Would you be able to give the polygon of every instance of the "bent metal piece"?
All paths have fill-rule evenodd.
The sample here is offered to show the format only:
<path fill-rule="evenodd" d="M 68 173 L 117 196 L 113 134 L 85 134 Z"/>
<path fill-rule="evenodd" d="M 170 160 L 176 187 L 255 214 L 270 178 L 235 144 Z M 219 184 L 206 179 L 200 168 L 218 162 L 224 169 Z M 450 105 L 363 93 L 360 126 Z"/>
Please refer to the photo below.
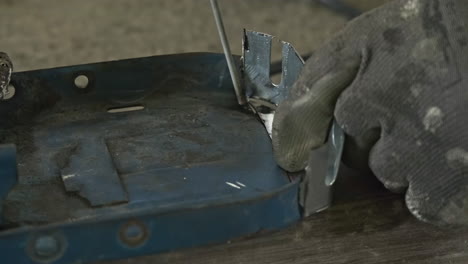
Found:
<path fill-rule="evenodd" d="M 243 47 L 243 86 L 239 79 L 238 68 L 234 62 L 226 35 L 219 6 L 216 0 L 211 0 L 213 13 L 233 84 L 234 90 L 240 105 L 244 105 L 248 102 L 250 108 L 262 121 L 270 137 L 272 136 L 272 127 L 276 106 L 286 98 L 290 89 L 299 76 L 304 64 L 303 60 L 290 43 L 282 41 L 281 83 L 277 85 L 272 83 L 270 76 L 271 72 L 271 48 L 273 36 L 258 32 L 244 30 Z M 311 153 L 309 165 L 306 169 L 306 174 L 301 185 L 300 194 L 300 202 L 306 216 L 330 207 L 332 196 L 331 188 L 336 179 L 341 159 L 344 142 L 344 133 L 334 121 L 330 131 L 329 142 L 326 146 Z"/>
<path fill-rule="evenodd" d="M 248 100 L 252 108 L 262 120 L 271 138 L 271 132 L 276 106 L 287 98 L 289 90 L 297 79 L 304 65 L 304 61 L 291 44 L 287 42 L 281 41 L 282 45 L 282 63 L 281 82 L 278 84 L 273 84 L 270 78 L 271 56 L 271 51 L 272 41 L 276 41 L 273 36 L 255 31 L 245 31 L 243 42 L 243 78 Z M 312 151 L 309 161 L 309 165 L 306 169 L 306 173 L 300 187 L 300 202 L 303 208 L 305 216 L 318 212 L 329 207 L 332 200 L 332 188 L 337 176 L 341 160 L 345 138 L 342 130 L 334 121 L 330 130 L 327 144 L 321 148 Z"/>
<path fill-rule="evenodd" d="M 240 105 L 244 105 L 248 102 L 251 110 L 256 113 L 263 123 L 270 137 L 272 136 L 272 127 L 276 106 L 286 98 L 290 89 L 299 76 L 304 64 L 303 60 L 290 43 L 282 41 L 281 83 L 277 85 L 272 83 L 270 76 L 271 70 L 271 48 L 273 37 L 267 34 L 251 31 L 244 31 L 243 46 L 243 86 L 239 79 L 238 69 L 233 59 L 223 23 L 220 9 L 216 0 L 210 0 L 213 13 L 233 84 L 234 90 Z M 338 125 L 334 122 L 330 131 L 329 141 L 326 146 L 311 153 L 309 165 L 306 169 L 306 174 L 301 185 L 300 194 L 300 202 L 306 216 L 330 207 L 332 196 L 331 188 L 337 176 L 342 154 L 344 142 L 344 134 Z"/>

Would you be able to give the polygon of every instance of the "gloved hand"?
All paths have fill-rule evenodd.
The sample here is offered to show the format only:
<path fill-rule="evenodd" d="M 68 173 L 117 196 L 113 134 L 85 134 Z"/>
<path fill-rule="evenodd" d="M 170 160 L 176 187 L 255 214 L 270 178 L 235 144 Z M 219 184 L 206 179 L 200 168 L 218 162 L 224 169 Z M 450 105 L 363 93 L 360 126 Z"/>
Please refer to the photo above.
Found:
<path fill-rule="evenodd" d="M 13 65 L 9 57 L 6 53 L 2 52 L 0 52 L 0 100 L 4 100 L 4 99 L 8 98 L 8 92 L 9 94 L 8 87 L 10 82 L 11 76 L 13 69 Z"/>
<path fill-rule="evenodd" d="M 324 144 L 331 121 L 334 116 L 349 138 L 346 148 L 347 162 L 358 167 L 365 163 L 388 189 L 399 191 L 406 190 L 406 205 L 418 219 L 440 224 L 468 224 L 468 120 L 468 18 L 468 3 L 464 0 L 397 0 L 366 14 L 349 23 L 347 27 L 308 60 L 299 79 L 292 89 L 288 98 L 278 107 L 274 121 L 272 137 L 276 158 L 279 164 L 288 171 L 299 171 L 306 167 L 310 151 Z"/>

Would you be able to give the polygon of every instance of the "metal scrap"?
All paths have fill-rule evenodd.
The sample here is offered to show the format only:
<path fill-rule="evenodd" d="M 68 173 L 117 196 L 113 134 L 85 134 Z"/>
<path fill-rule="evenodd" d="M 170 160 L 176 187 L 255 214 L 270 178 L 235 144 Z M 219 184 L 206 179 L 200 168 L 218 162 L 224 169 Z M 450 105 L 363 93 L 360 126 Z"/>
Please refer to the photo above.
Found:
<path fill-rule="evenodd" d="M 304 62 L 301 57 L 290 43 L 282 41 L 282 63 L 281 82 L 277 85 L 272 83 L 270 77 L 271 57 L 271 47 L 274 37 L 267 34 L 251 31 L 244 31 L 243 46 L 243 76 L 244 84 L 249 103 L 254 111 L 258 114 L 263 121 L 269 134 L 271 134 L 271 126 L 276 106 L 286 98 L 289 90 L 297 79 L 304 64 Z"/>
<path fill-rule="evenodd" d="M 245 88 L 250 105 L 260 118 L 271 138 L 272 127 L 276 106 L 287 98 L 290 89 L 299 76 L 304 64 L 303 60 L 290 43 L 282 41 L 282 78 L 280 84 L 273 84 L 270 78 L 271 56 L 271 48 L 274 37 L 263 33 L 251 31 L 245 31 L 243 44 L 243 77 Z M 299 202 L 303 208 L 304 215 L 307 216 L 325 209 L 330 206 L 332 198 L 332 186 L 336 179 L 340 165 L 344 142 L 344 133 L 338 125 L 334 122 L 330 130 L 328 141 L 326 145 L 321 148 L 312 151 L 309 160 L 309 165 L 306 169 L 306 173 L 302 180 L 299 195 Z"/>
<path fill-rule="evenodd" d="M 120 203 L 128 201 L 127 193 L 124 189 L 119 176 L 113 164 L 113 162 L 106 145 L 103 140 L 94 140 L 90 139 L 81 143 L 78 148 L 69 158 L 67 166 L 61 170 L 61 177 L 65 187 L 68 192 L 76 192 L 82 197 L 89 201 L 92 206 L 102 206 Z"/>

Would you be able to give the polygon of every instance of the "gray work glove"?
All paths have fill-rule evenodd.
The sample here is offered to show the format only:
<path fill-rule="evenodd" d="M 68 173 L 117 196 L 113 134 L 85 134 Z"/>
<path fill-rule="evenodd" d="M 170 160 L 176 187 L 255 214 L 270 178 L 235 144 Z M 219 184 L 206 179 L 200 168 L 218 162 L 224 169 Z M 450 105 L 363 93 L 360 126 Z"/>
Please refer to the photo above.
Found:
<path fill-rule="evenodd" d="M 9 57 L 6 53 L 2 52 L 0 52 L 0 100 L 4 100 L 8 98 L 9 93 L 8 89 L 13 69 L 13 65 Z"/>
<path fill-rule="evenodd" d="M 310 151 L 324 144 L 333 116 L 348 136 L 347 162 L 360 168 L 365 163 L 388 189 L 399 191 L 406 190 L 406 203 L 410 211 L 419 219 L 440 224 L 468 224 L 468 0 L 396 0 L 380 8 L 365 14 L 351 22 L 346 28 L 308 60 L 299 79 L 292 89 L 288 99 L 279 106 L 274 120 L 272 137 L 276 157 L 279 164 L 288 171 L 298 171 L 306 168 Z"/>

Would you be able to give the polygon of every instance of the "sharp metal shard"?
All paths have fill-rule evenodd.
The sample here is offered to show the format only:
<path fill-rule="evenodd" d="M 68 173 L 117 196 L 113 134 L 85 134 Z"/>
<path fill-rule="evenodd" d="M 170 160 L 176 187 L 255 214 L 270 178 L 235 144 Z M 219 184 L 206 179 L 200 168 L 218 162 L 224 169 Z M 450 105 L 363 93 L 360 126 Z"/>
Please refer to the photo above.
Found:
<path fill-rule="evenodd" d="M 245 31 L 244 36 L 244 42 L 249 44 L 244 46 L 243 57 L 243 79 L 250 106 L 254 108 L 254 112 L 260 117 L 268 133 L 271 138 L 272 132 L 272 125 L 277 105 L 287 98 L 289 91 L 297 79 L 304 65 L 304 61 L 291 44 L 283 41 L 281 72 L 282 76 L 282 80 L 280 84 L 276 85 L 272 83 L 270 78 L 271 56 L 271 47 L 274 37 L 270 35 L 258 32 L 250 31 Z M 328 142 L 322 147 L 312 151 L 309 160 L 305 175 L 300 186 L 299 197 L 299 201 L 302 207 L 304 216 L 308 216 L 321 211 L 327 208 L 331 205 L 332 199 L 333 185 L 338 175 L 345 138 L 343 131 L 335 121 L 334 121 L 329 133 Z"/>

